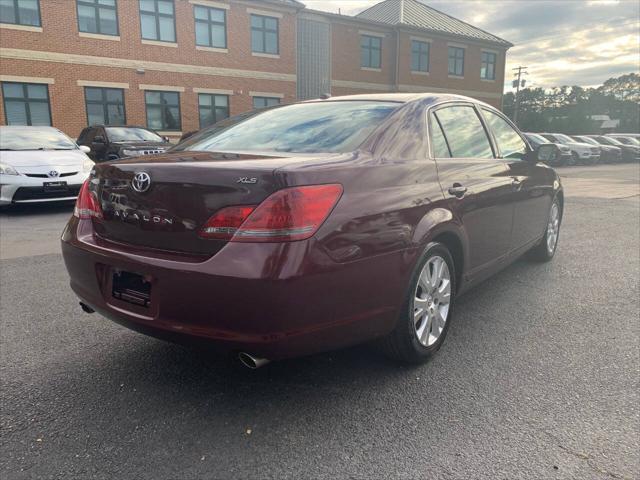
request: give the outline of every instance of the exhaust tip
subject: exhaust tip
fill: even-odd
[[[238,354],[238,358],[243,365],[251,369],[257,369],[269,363],[270,360],[253,356],[245,352],[241,352]]]
[[[79,303],[81,307],[84,312],[90,314],[95,313],[95,310],[94,310],[83,302],[79,302]]]

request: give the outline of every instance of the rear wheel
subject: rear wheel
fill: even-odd
[[[434,242],[428,245],[419,261],[412,277],[408,293],[395,329],[382,340],[382,349],[390,357],[408,363],[422,363],[438,350],[444,341],[451,321],[455,291],[455,277],[454,264],[450,252],[443,244]]]
[[[551,205],[545,234],[542,240],[537,246],[533,248],[532,253],[534,259],[544,262],[549,261],[554,257],[556,250],[559,237],[562,216],[559,199],[556,197]]]

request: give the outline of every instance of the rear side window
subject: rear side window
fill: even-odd
[[[507,121],[495,113],[487,109],[483,109],[483,113],[489,127],[493,133],[502,157],[509,159],[523,159],[527,152],[527,146],[520,136]]]
[[[493,152],[485,130],[474,108],[470,106],[461,105],[442,108],[436,111],[435,115],[441,126],[448,145],[452,157],[457,158],[494,158]]]
[[[450,158],[451,156],[447,142],[443,133],[440,124],[433,114],[430,122],[431,130],[431,138],[432,150],[434,158]]]

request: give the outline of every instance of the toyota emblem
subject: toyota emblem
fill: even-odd
[[[53,170],[49,172],[48,173],[47,175],[51,178],[57,178],[59,176],[59,172]]]
[[[143,193],[149,190],[151,183],[151,179],[148,173],[144,172],[139,172],[135,174],[133,179],[131,183],[132,187],[136,192]]]

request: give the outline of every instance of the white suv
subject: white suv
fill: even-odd
[[[566,135],[554,133],[542,133],[541,135],[545,138],[555,143],[560,143],[569,147],[572,152],[573,164],[581,163],[588,164],[595,164],[599,162],[601,155],[601,149],[590,144],[586,143],[580,143]]]

